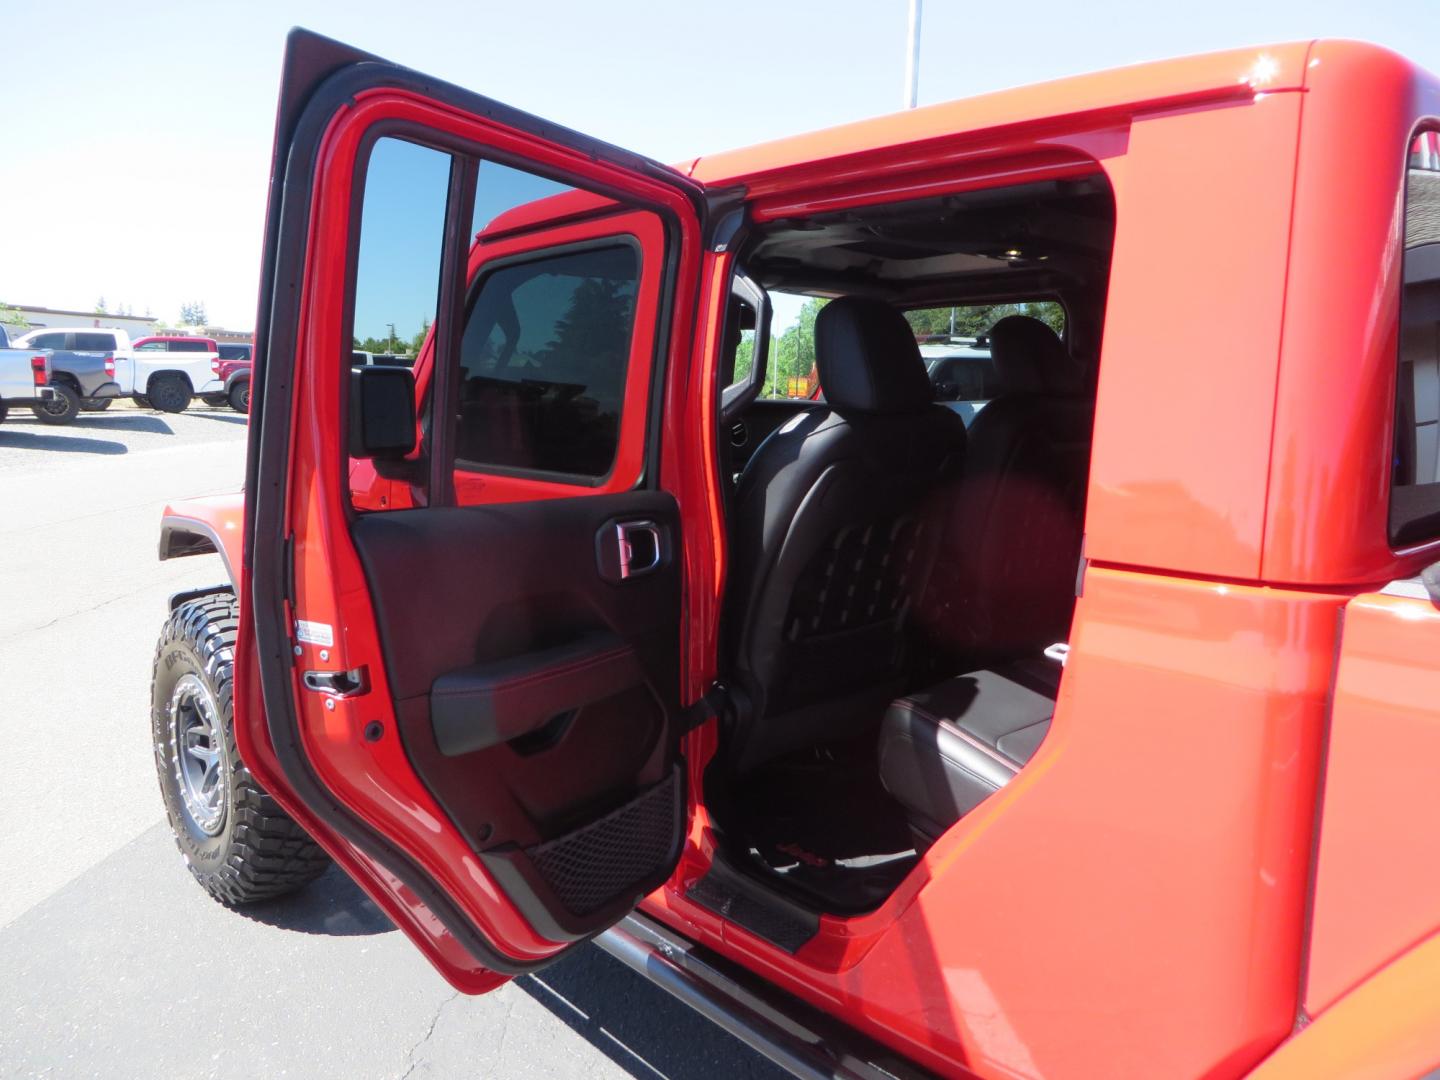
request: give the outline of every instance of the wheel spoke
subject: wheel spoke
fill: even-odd
[[[209,767],[219,760],[219,750],[209,746],[198,746],[192,745],[185,748],[185,752],[191,756],[205,763]]]
[[[208,765],[202,777],[200,785],[200,793],[207,803],[214,803],[218,794],[220,778],[219,764],[217,759]]]

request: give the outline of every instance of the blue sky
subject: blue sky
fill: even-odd
[[[376,141],[367,166],[354,311],[354,332],[357,337],[386,340],[392,323],[398,349],[435,317],[438,298],[444,212],[447,199],[451,158],[447,153],[388,137]],[[563,184],[492,161],[480,163],[471,230],[478,232],[499,214],[522,204],[569,190]]]
[[[212,320],[240,329],[252,326],[279,61],[287,28],[302,25],[667,162],[895,110],[901,104],[906,0],[734,0],[699,4],[681,0],[386,2],[131,3],[12,0],[3,22],[8,74],[0,91],[0,301],[89,309],[99,297],[174,320],[184,299],[204,300]],[[1100,68],[1223,48],[1321,36],[1375,40],[1440,72],[1440,0],[1211,0],[1199,5],[1101,0],[981,4],[973,0],[926,0],[919,97],[924,104]]]

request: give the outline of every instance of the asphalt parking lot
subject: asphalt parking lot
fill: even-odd
[[[243,477],[245,419],[227,410],[197,409],[172,417],[119,404],[56,429],[14,411],[0,429],[0,831],[0,1077],[776,1077],[776,1068],[592,946],[481,999],[457,996],[347,878],[333,869],[298,897],[238,914],[218,906],[192,883],[170,838],[154,775],[148,728],[149,673],[155,639],[171,592],[221,580],[224,571],[215,555],[161,563],[156,560],[159,514],[168,500],[237,490]]]

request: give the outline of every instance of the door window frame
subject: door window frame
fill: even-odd
[[[689,335],[674,333],[672,314],[684,239],[673,210],[578,176],[544,169],[516,154],[504,153],[454,131],[442,131],[407,117],[386,117],[369,124],[359,139],[351,169],[350,222],[347,240],[343,325],[346,343],[354,340],[355,297],[366,178],[374,146],[383,138],[399,139],[452,157],[435,316],[431,332],[415,360],[417,416],[421,418],[413,462],[428,461],[427,506],[483,505],[658,487],[660,472],[660,415],[669,356]],[[538,259],[575,244],[607,240],[637,244],[640,271],[627,367],[619,444],[610,470],[602,478],[493,466],[480,470],[457,468],[453,445],[455,425],[434,423],[436,417],[455,414],[465,313],[477,288],[498,258]],[[573,187],[575,191],[611,201],[579,215],[558,215],[555,225],[531,224],[520,230],[501,229],[492,244],[477,243],[471,228],[480,162],[488,161]],[[341,401],[348,393],[348,363],[339,370]],[[348,445],[348,411],[341,409],[341,445]],[[341,454],[340,468],[347,484],[351,459]],[[466,236],[465,250],[451,250],[453,239]],[[464,288],[456,288],[461,264],[464,268]],[[535,246],[537,235],[547,238],[545,247]]]
[[[653,396],[650,392],[656,372],[664,260],[655,258],[655,246],[665,242],[658,223],[648,211],[619,208],[591,221],[557,226],[538,234],[533,232],[497,240],[492,247],[480,246],[473,251],[467,309],[492,273],[511,267],[574,253],[624,245],[635,251],[638,271],[616,451],[608,469],[601,477],[546,470],[477,463],[475,467],[462,467],[455,458],[453,471],[457,505],[466,505],[616,492],[654,485],[655,471],[646,467],[647,434],[659,428],[650,422]],[[533,246],[538,236],[545,240],[544,246]]]

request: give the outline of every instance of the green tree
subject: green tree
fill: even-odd
[[[556,322],[555,337],[535,354],[535,360],[543,365],[557,361],[561,367],[570,367],[580,357],[593,372],[623,366],[626,359],[622,352],[629,342],[634,286],[630,281],[596,277],[585,279],[576,287],[565,314]]]
[[[772,340],[769,368],[762,394],[766,396],[787,396],[790,378],[811,376],[815,366],[814,325],[819,312],[828,301],[824,298],[812,297],[805,301],[795,322],[776,339]]]
[[[905,315],[917,337],[922,338],[933,335],[948,336],[951,332],[951,321],[953,312],[953,332],[956,336],[973,337],[987,331],[999,320],[1010,315],[1023,314],[1040,319],[1059,334],[1063,334],[1065,322],[1063,306],[1055,302],[1045,301],[1031,303],[961,306],[907,311]]]
[[[184,302],[180,305],[180,325],[199,326],[204,326],[208,324],[208,319],[205,304],[199,300]]]
[[[97,300],[94,308],[95,314],[107,314],[108,310],[105,298],[101,295]]]
[[[431,328],[431,321],[427,317],[422,319],[421,329],[409,340],[409,353],[417,356]]]
[[[745,332],[737,346],[734,373],[734,382],[742,382],[750,373],[754,359],[754,350],[755,340],[753,332]]]
[[[0,302],[0,322],[8,326],[23,327],[28,327],[28,322],[18,308]]]

